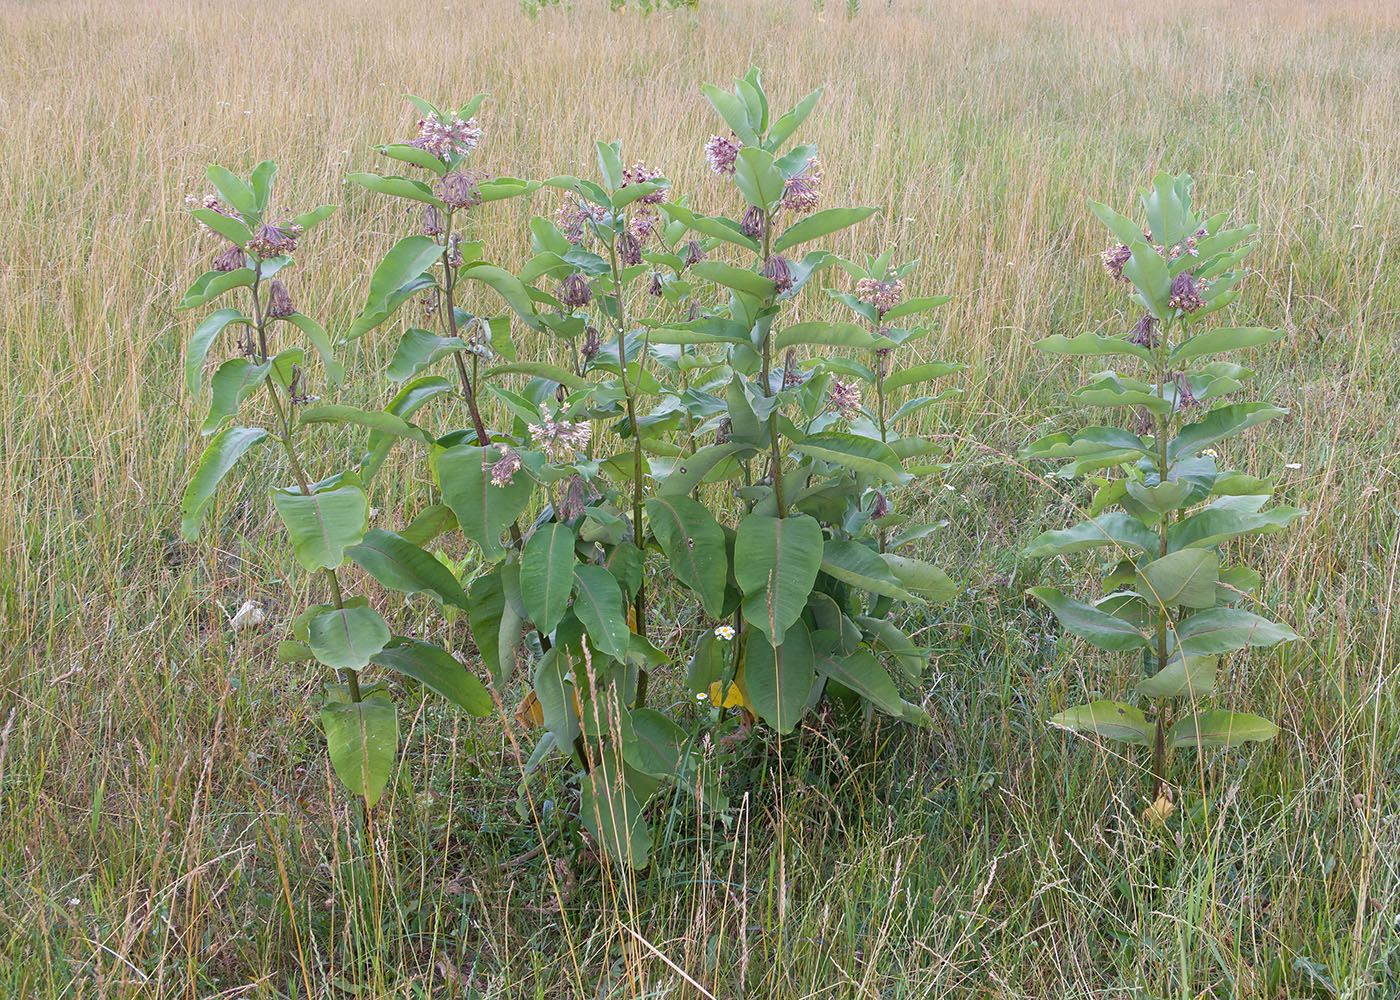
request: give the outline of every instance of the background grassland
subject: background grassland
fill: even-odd
[[[1400,9],[1389,2],[870,3],[855,21],[796,2],[703,3],[697,15],[615,18],[590,1],[528,23],[513,2],[55,2],[0,7],[0,610],[0,995],[24,997],[623,997],[1385,997],[1400,994],[1395,589],[1400,542],[1397,407],[1400,402]],[[758,63],[781,104],[829,88],[806,133],[823,148],[830,203],[880,204],[885,213],[837,247],[848,253],[895,245],[924,262],[912,291],[955,293],[921,352],[972,364],[958,400],[924,413],[924,433],[947,435],[950,474],[911,500],[950,524],[927,551],[965,582],[960,600],[915,622],[936,653],[926,732],[829,723],[723,764],[740,806],[726,825],[700,823],[682,800],[665,804],[656,825],[668,837],[649,873],[620,881],[547,824],[548,850],[515,810],[520,774],[505,722],[467,723],[405,691],[412,721],[398,778],[365,841],[330,782],[314,710],[320,678],[272,658],[296,594],[289,559],[257,482],[282,473],[270,449],[194,548],[172,542],[201,412],[178,374],[192,319],[172,307],[212,253],[181,212],[210,160],[244,172],[265,156],[281,162],[277,201],[289,214],[328,200],[344,208],[305,242],[292,287],[300,308],[340,327],[363,299],[367,269],[412,220],[341,177],[378,164],[369,144],[413,134],[405,91],[448,102],[489,90],[479,165],[508,176],[591,171],[593,138],[619,138],[704,210],[725,208],[700,152],[715,124],[697,86],[728,79]],[[1208,758],[1168,831],[1145,831],[1135,762],[1046,728],[1044,718],[1068,702],[1128,691],[1127,674],[1055,635],[1052,618],[1020,597],[1025,585],[1070,577],[1071,566],[1018,562],[1014,545],[1068,519],[1088,494],[1055,490],[1005,457],[1066,414],[1063,394],[1079,373],[1028,348],[1048,333],[1122,329],[1130,319],[1094,259],[1104,240],[1085,198],[1129,208],[1128,191],[1160,168],[1194,173],[1199,203],[1263,225],[1239,322],[1287,327],[1283,346],[1255,353],[1258,391],[1292,413],[1227,457],[1246,471],[1282,476],[1281,498],[1311,512],[1295,529],[1245,546],[1266,577],[1266,604],[1308,638],[1290,649],[1233,659],[1221,698],[1271,714],[1283,729],[1272,745]],[[482,212],[480,233],[494,260],[521,262],[528,213],[551,207],[544,195]],[[406,459],[382,479],[376,501],[395,525],[428,494]],[[271,629],[232,636],[226,615],[248,596],[269,602]],[[393,347],[383,330],[346,358],[353,371],[375,372]],[[343,392],[347,402],[373,404],[376,381],[362,375]],[[352,452],[350,438],[319,437],[322,461]],[[547,776],[532,794],[567,806],[569,792]],[[442,638],[464,644],[462,624],[433,623]],[[523,355],[549,350],[520,334]],[[683,632],[688,609],[664,610]]]

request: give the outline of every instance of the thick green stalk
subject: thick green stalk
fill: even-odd
[[[768,418],[770,437],[773,487],[780,519],[788,515],[785,501],[781,457],[781,446],[776,413],[770,413]],[[762,350],[761,385],[765,397],[773,397],[770,377],[772,360],[771,354],[772,326],[765,333]],[[766,274],[771,256],[771,216],[765,208],[763,223],[762,271]],[[770,299],[765,305],[772,305],[774,300]]]

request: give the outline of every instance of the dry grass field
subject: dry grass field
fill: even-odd
[[[1395,610],[1400,539],[1400,7],[1388,0],[869,1],[849,20],[841,3],[701,0],[699,10],[641,18],[586,0],[527,19],[514,1],[12,0],[0,8],[0,996],[22,998],[925,998],[1380,998],[1400,996],[1400,747]],[[700,148],[716,124],[698,85],[727,82],[754,62],[784,106],[817,85],[828,89],[806,132],[822,149],[832,203],[881,205],[881,217],[842,236],[843,253],[896,247],[923,260],[913,291],[953,293],[928,350],[970,364],[959,399],[924,412],[923,433],[945,435],[951,471],[923,500],[948,526],[928,551],[964,585],[961,598],[913,623],[935,652],[930,730],[813,731],[728,776],[742,805],[726,825],[674,824],[649,871],[629,878],[538,834],[516,809],[521,777],[504,720],[466,721],[432,701],[405,706],[402,764],[366,838],[330,775],[315,709],[322,677],[273,657],[301,587],[269,505],[251,475],[192,547],[177,542],[179,496],[200,447],[200,411],[179,374],[193,319],[173,308],[209,255],[183,210],[213,160],[244,174],[263,157],[279,160],[278,203],[289,214],[326,201],[343,206],[298,255],[297,300],[334,329],[361,304],[369,268],[411,221],[342,177],[381,165],[369,145],[413,134],[407,91],[448,103],[489,91],[477,164],[503,176],[592,171],[592,140],[619,138],[707,211],[723,207]],[[1160,168],[1193,173],[1199,203],[1263,225],[1238,322],[1286,327],[1286,341],[1253,353],[1257,390],[1292,413],[1229,456],[1245,472],[1280,476],[1280,498],[1309,512],[1292,530],[1248,543],[1274,617],[1293,623],[1306,641],[1232,660],[1222,694],[1280,722],[1275,742],[1208,758],[1204,780],[1183,801],[1211,807],[1173,834],[1142,827],[1141,776],[1132,761],[1046,726],[1044,718],[1088,693],[1125,691],[1086,646],[1043,641],[1051,619],[1022,592],[1070,569],[1017,558],[1016,545],[1072,516],[1072,505],[1011,460],[1018,446],[1083,414],[1065,412],[1077,365],[1031,351],[1038,336],[1122,328],[1125,315],[1096,263],[1104,239],[1086,198],[1130,209],[1129,192]],[[480,213],[488,256],[514,266],[528,253],[527,217],[553,206],[543,193]],[[426,488],[406,462],[381,478],[376,499],[391,520],[422,503]],[[386,329],[345,358],[353,373],[378,371],[394,346]],[[232,633],[227,616],[247,598],[268,603],[268,628]],[[342,398],[369,405],[380,383],[361,373]]]

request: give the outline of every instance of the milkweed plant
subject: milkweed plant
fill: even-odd
[[[1042,533],[1025,551],[1034,558],[1093,552],[1100,555],[1103,596],[1087,603],[1051,586],[1029,591],[1054,613],[1063,629],[1102,649],[1132,656],[1135,678],[1131,701],[1100,700],[1067,709],[1049,720],[1068,730],[1147,748],[1153,792],[1149,817],[1160,820],[1171,812],[1170,755],[1272,739],[1277,727],[1263,717],[1214,705],[1218,674],[1232,653],[1296,640],[1295,631],[1256,612],[1261,574],[1235,560],[1234,539],[1280,531],[1304,513],[1288,506],[1269,506],[1275,482],[1229,469],[1222,444],[1287,412],[1269,402],[1240,399],[1251,370],[1223,356],[1278,341],[1282,330],[1208,323],[1240,296],[1241,263],[1251,250],[1255,225],[1228,227],[1226,213],[1205,217],[1192,207],[1192,178],[1161,173],[1140,195],[1145,228],[1100,203],[1090,207],[1115,238],[1101,259],[1111,282],[1124,291],[1138,318],[1122,335],[1050,336],[1036,345],[1050,354],[1116,359],[1115,367],[1095,373],[1069,397],[1074,404],[1111,408],[1128,426],[1103,425],[1046,436],[1025,449],[1025,458],[1066,460],[1056,475],[1063,479],[1088,478],[1096,488],[1086,519],[1070,528]]]

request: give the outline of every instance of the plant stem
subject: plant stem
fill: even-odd
[[[779,518],[787,517],[787,507],[785,501],[781,457],[781,445],[776,412],[770,412],[768,418],[770,437],[772,473],[773,485]],[[774,395],[771,385],[771,327],[765,332],[762,351],[761,384],[765,397],[770,398]],[[771,256],[771,216],[765,208],[763,224],[762,271],[766,274]],[[766,305],[772,305],[776,295]]]

